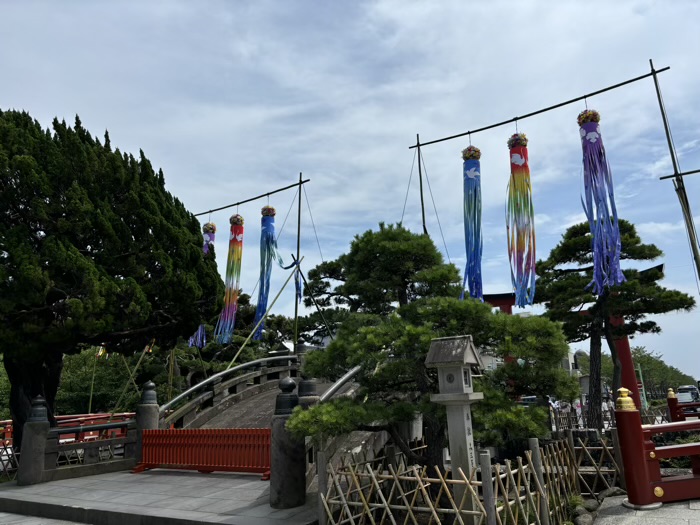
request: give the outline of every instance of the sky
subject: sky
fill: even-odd
[[[308,178],[302,194],[301,247],[304,271],[347,252],[354,235],[399,221],[414,232],[421,232],[420,198],[414,144],[457,134],[513,118],[650,72],[649,58],[657,69],[671,68],[658,76],[682,170],[700,169],[700,69],[698,65],[700,3],[692,1],[430,1],[390,0],[364,1],[80,1],[0,1],[0,109],[25,110],[47,128],[55,116],[72,124],[77,113],[86,129],[101,138],[108,129],[112,146],[137,155],[140,148],[165,174],[167,187],[193,214],[257,196]],[[538,258],[546,258],[568,226],[583,221],[581,148],[576,117],[586,106],[601,113],[601,132],[612,170],[619,216],[634,223],[643,240],[664,250],[665,287],[682,290],[700,302],[699,289],[679,205],[671,181],[658,178],[673,172],[653,82],[651,78],[518,122],[518,130],[528,135]],[[463,272],[465,261],[462,203],[462,149],[470,143],[466,137],[422,147],[427,230],[444,256]],[[512,292],[506,246],[504,208],[510,161],[505,140],[517,129],[511,124],[473,135],[471,143],[481,149],[484,248],[483,271],[485,293]],[[655,317],[663,333],[636,337],[631,343],[660,353],[666,362],[699,379],[700,309]],[[257,281],[260,208],[269,202],[264,199],[202,217],[218,224],[217,259],[223,277],[230,214],[238,212],[247,220],[241,281],[244,292],[254,293]],[[291,189],[268,198],[276,209],[280,251],[287,259],[296,249],[296,193]],[[696,222],[700,217],[700,174],[686,177],[686,188]],[[291,287],[283,291],[272,313],[292,314],[295,295]],[[274,272],[270,298],[280,290],[287,275]],[[571,345],[586,350],[585,342]]]

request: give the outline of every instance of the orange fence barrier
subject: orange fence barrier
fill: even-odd
[[[271,429],[182,429],[144,430],[142,440],[142,461],[132,472],[139,472],[153,468],[167,468],[193,470],[204,472],[223,471],[232,472],[263,473],[263,480],[269,479],[270,465]]]

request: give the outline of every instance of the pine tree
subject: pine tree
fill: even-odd
[[[537,301],[546,305],[548,315],[552,320],[562,321],[565,334],[570,342],[590,339],[590,364],[589,427],[602,428],[600,375],[602,338],[606,340],[614,363],[613,388],[615,394],[620,386],[621,369],[614,342],[614,337],[627,336],[643,333],[657,333],[662,330],[656,322],[648,318],[649,315],[692,309],[695,304],[694,299],[685,293],[664,288],[657,283],[664,277],[661,265],[641,271],[629,268],[623,270],[627,281],[620,286],[608,289],[599,296],[594,295],[589,284],[592,280],[593,260],[589,227],[586,222],[570,227],[564,234],[561,242],[552,250],[548,259],[537,263],[538,283]],[[620,219],[619,224],[622,243],[621,261],[652,261],[662,256],[662,251],[652,244],[643,244],[632,223]],[[613,326],[613,318],[624,319],[624,326]]]

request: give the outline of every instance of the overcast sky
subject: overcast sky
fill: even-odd
[[[354,234],[402,220],[413,231],[420,232],[420,201],[413,149],[417,132],[423,142],[506,120],[649,72],[649,58],[657,68],[672,67],[659,77],[682,170],[700,169],[700,31],[700,3],[692,1],[469,1],[229,1],[0,2],[0,108],[25,110],[47,127],[55,115],[71,124],[77,113],[87,129],[101,138],[108,128],[113,146],[137,154],[139,149],[165,173],[167,188],[195,213],[262,194],[298,181],[300,171],[308,179],[302,214],[302,250],[304,271],[346,252]],[[662,284],[700,298],[680,209],[671,181],[658,179],[673,172],[651,78],[589,99],[588,107],[602,113],[601,130],[613,173],[619,216],[635,223],[643,241],[657,244],[665,253],[666,277]],[[568,226],[583,220],[581,152],[576,116],[586,105],[578,103],[519,122],[518,130],[528,134],[535,211],[538,258],[545,258]],[[463,271],[465,261],[462,208],[462,150],[469,140],[458,139],[424,147],[427,229],[442,253]],[[504,204],[509,168],[506,140],[516,129],[512,124],[472,136],[472,143],[481,149],[484,237],[484,292],[511,292],[505,233]],[[631,341],[661,353],[667,362],[700,379],[700,308],[692,312],[658,317],[663,333]],[[241,281],[245,292],[252,292],[257,280],[260,207],[268,202],[264,199],[238,208],[247,221]],[[219,228],[217,249],[222,276],[224,271],[229,216],[235,209],[212,214]],[[279,231],[296,194],[289,190],[271,197]],[[296,209],[282,230],[279,245],[285,257],[295,250]],[[700,216],[700,174],[686,177],[687,192],[696,218]],[[282,294],[275,313],[293,312],[292,288]],[[279,270],[273,278],[271,296],[277,292],[286,276]]]

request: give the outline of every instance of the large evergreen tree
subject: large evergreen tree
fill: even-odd
[[[103,145],[86,131],[76,116],[74,129],[54,119],[52,134],[24,112],[0,112],[0,351],[12,386],[10,408],[18,430],[26,419],[32,396],[43,395],[52,409],[59,380],[63,353],[75,352],[85,345],[105,344],[110,352],[133,352],[154,338],[161,347],[170,345],[179,336],[189,336],[203,318],[209,318],[219,310],[222,285],[214,259],[201,253],[202,237],[197,219],[165,189],[164,174],[155,171],[142,151],[138,158],[112,149],[107,134]]]
[[[590,365],[589,426],[597,428],[602,427],[601,404],[601,348],[603,338],[607,343],[614,363],[613,390],[615,394],[620,386],[621,369],[614,342],[615,337],[646,333],[658,333],[662,328],[648,316],[679,310],[691,310],[695,303],[693,298],[682,292],[666,289],[657,283],[663,276],[662,265],[641,270],[629,268],[623,270],[627,281],[597,296],[592,291],[593,258],[589,225],[582,223],[570,227],[546,260],[537,262],[538,284],[537,301],[546,305],[548,315],[551,319],[563,322],[564,331],[569,341],[580,341],[590,338]],[[632,223],[620,219],[619,224],[622,244],[621,261],[639,262],[656,260],[663,253],[655,245],[642,243]],[[624,326],[615,326],[614,318],[624,319]]]

